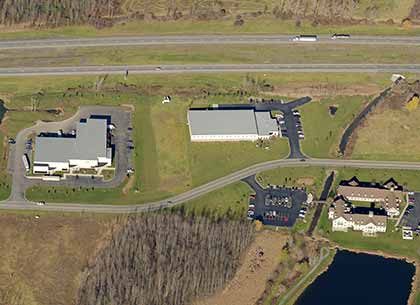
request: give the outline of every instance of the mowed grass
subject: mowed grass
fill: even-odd
[[[245,218],[248,207],[249,199],[249,195],[253,192],[249,186],[242,182],[238,182],[229,185],[219,190],[214,191],[187,202],[176,208],[177,209],[184,209],[188,214],[191,213],[212,216],[226,216],[230,218]]]
[[[32,125],[37,119],[52,120],[62,120],[72,115],[79,105],[114,105],[129,104],[134,106],[133,120],[135,149],[133,154],[136,170],[134,184],[124,195],[121,188],[103,190],[97,189],[86,189],[35,187],[28,192],[28,198],[57,202],[79,202],[125,204],[148,202],[168,197],[256,163],[285,157],[288,153],[288,143],[286,139],[278,139],[269,143],[269,150],[256,147],[254,143],[189,143],[186,109],[191,105],[209,105],[215,103],[231,103],[244,102],[247,98],[234,94],[244,83],[245,74],[195,74],[193,75],[167,75],[163,76],[141,75],[130,75],[126,86],[136,85],[137,89],[132,92],[114,92],[105,90],[101,92],[85,91],[83,95],[74,93],[63,95],[67,88],[84,88],[92,86],[99,77],[93,76],[69,77],[5,78],[0,84],[0,95],[4,96],[7,108],[17,110],[10,111],[6,136],[14,137],[19,130]],[[336,74],[327,76],[318,74],[298,73],[296,74],[252,74],[254,78],[264,79],[275,86],[286,86],[290,83],[304,82],[308,86],[325,83],[338,85],[372,83],[382,86],[388,82],[388,74]],[[39,97],[41,110],[61,107],[64,111],[64,116],[56,116],[43,112],[22,111],[31,105],[31,96],[38,92],[43,92]],[[110,88],[123,81],[123,76],[108,76],[104,86]],[[161,105],[162,96],[171,94],[174,102],[169,105]],[[203,90],[207,91],[210,95],[202,94]]]
[[[371,45],[338,45],[317,43],[313,44],[286,45],[282,44],[272,45],[268,44],[263,47],[259,44],[251,45],[233,45],[225,44],[221,47],[216,45],[177,45],[106,47],[54,48],[40,49],[36,51],[15,49],[9,50],[0,50],[0,67],[56,66],[115,65],[125,65],[148,64],[154,65],[169,64],[205,64],[226,63],[235,64],[258,63],[275,63],[279,64],[302,63],[420,63],[420,47],[401,48],[401,46],[381,46],[381,52],[377,52],[377,46]],[[293,47],[293,52],[289,51]]]
[[[381,252],[385,254],[402,256],[410,259],[414,259],[418,260],[420,258],[419,251],[420,249],[419,238],[415,238],[414,240],[403,240],[401,231],[397,231],[395,228],[395,221],[388,221],[387,232],[378,234],[377,237],[364,237],[361,232],[356,232],[352,231],[346,232],[332,232],[331,227],[331,223],[328,219],[328,207],[326,206],[323,210],[318,227],[318,233],[340,246],[355,250]]]
[[[326,168],[322,167],[311,167],[305,166],[303,167],[288,167],[275,169],[263,172],[258,174],[256,178],[261,185],[265,187],[269,184],[274,185],[278,185],[290,187],[305,187],[309,191],[314,193],[318,198],[322,191],[323,187],[323,183],[327,176],[329,172]]]
[[[369,159],[392,160],[420,161],[420,147],[418,144],[420,140],[420,136],[419,132],[420,126],[420,108],[411,112],[405,109],[387,109],[384,111],[377,111],[371,114],[365,122],[362,127],[357,130],[357,134],[351,157],[355,159]]]
[[[355,176],[361,181],[369,181],[374,182],[383,183],[392,177],[400,184],[410,190],[415,191],[420,191],[420,172],[417,170],[406,170],[384,169],[369,169],[343,168],[337,168],[338,174],[335,180],[335,188],[341,180],[347,180]]]
[[[313,101],[299,108],[301,114],[302,124],[305,135],[305,139],[301,141],[301,145],[303,152],[307,155],[312,157],[323,158],[337,157],[338,153],[338,146],[342,135],[345,129],[369,101],[371,97],[355,96],[339,96],[335,98],[322,99],[319,101]],[[335,115],[330,115],[329,106],[336,106],[338,109]]]

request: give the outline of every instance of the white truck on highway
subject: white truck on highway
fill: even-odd
[[[318,41],[318,36],[316,35],[299,35],[292,38],[292,41],[307,42],[314,42]]]
[[[22,156],[22,160],[26,171],[28,173],[30,169],[30,167],[29,158],[27,154],[23,154]]]

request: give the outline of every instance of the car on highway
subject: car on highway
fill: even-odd
[[[351,35],[350,37],[350,34],[333,34],[331,37],[331,39],[335,40],[338,39],[350,39]]]
[[[317,35],[299,35],[291,38],[292,41],[301,42],[314,42],[318,41],[318,39]]]
[[[40,206],[44,206],[45,205],[45,201],[39,201],[35,203],[36,205]]]

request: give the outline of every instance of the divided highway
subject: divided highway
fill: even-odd
[[[307,44],[307,42],[291,42],[292,35],[204,35],[178,36],[122,36],[110,37],[88,38],[72,38],[13,40],[0,40],[0,49],[28,49],[51,48],[88,47],[115,46],[135,46],[158,45],[191,45],[195,44],[200,45],[231,44],[287,44],[291,43],[296,44]],[[340,39],[332,40],[330,35],[319,35],[319,41],[309,43],[322,44],[326,43],[331,44],[355,44],[378,45],[420,45],[420,37],[412,36],[353,36],[349,39]]]
[[[44,206],[38,206],[32,203],[25,201],[15,201],[11,200],[0,203],[0,209],[29,210],[61,211],[68,212],[84,212],[107,213],[126,213],[151,211],[174,206],[188,201],[210,192],[220,189],[227,185],[241,180],[246,177],[271,169],[285,167],[310,166],[319,166],[335,168],[339,167],[360,168],[383,169],[420,170],[420,163],[392,161],[368,161],[354,160],[332,159],[305,159],[305,161],[298,159],[281,159],[257,164],[215,180],[186,192],[164,200],[136,205],[125,205],[121,204],[111,205],[101,205],[77,203],[49,203]]]
[[[376,73],[380,72],[389,73],[401,73],[405,72],[420,73],[420,64],[201,64],[186,64],[184,65],[159,65],[161,66],[143,65],[111,66],[82,66],[60,67],[32,67],[10,68],[0,68],[0,76],[33,76],[74,75],[116,74],[124,74],[128,71],[129,74],[148,74],[153,73],[157,74],[180,73],[219,73],[250,72],[276,73],[305,72],[329,72],[352,73]]]

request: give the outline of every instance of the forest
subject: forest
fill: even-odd
[[[75,0],[0,0],[0,24],[7,26],[21,24],[34,27],[44,26],[51,27],[78,24],[90,24],[99,28],[132,20],[158,20],[162,21],[183,19],[188,20],[212,20],[230,18],[241,20],[261,16],[284,20],[294,20],[298,21],[302,19],[312,20],[315,25],[321,23],[357,23],[363,20],[374,20],[381,17],[381,13],[396,10],[398,6],[398,0],[263,0],[254,2],[246,0],[227,1],[219,0]],[[411,12],[407,11],[407,16],[418,18],[419,1],[416,0]],[[243,25],[241,21],[238,25]]]
[[[234,275],[236,270],[240,264],[242,255],[254,239],[254,225],[248,221],[231,220],[192,216],[170,213],[160,213],[146,216],[129,216],[119,220],[108,240],[91,264],[83,273],[77,299],[76,305],[125,305],[129,304],[144,305],[180,305],[187,304],[195,299],[209,295],[222,288]]]
[[[87,23],[97,20],[102,17],[112,17],[119,12],[120,5],[119,0],[29,0],[0,0],[0,24],[9,26],[22,23],[32,25],[48,25],[53,26],[77,24]]]

